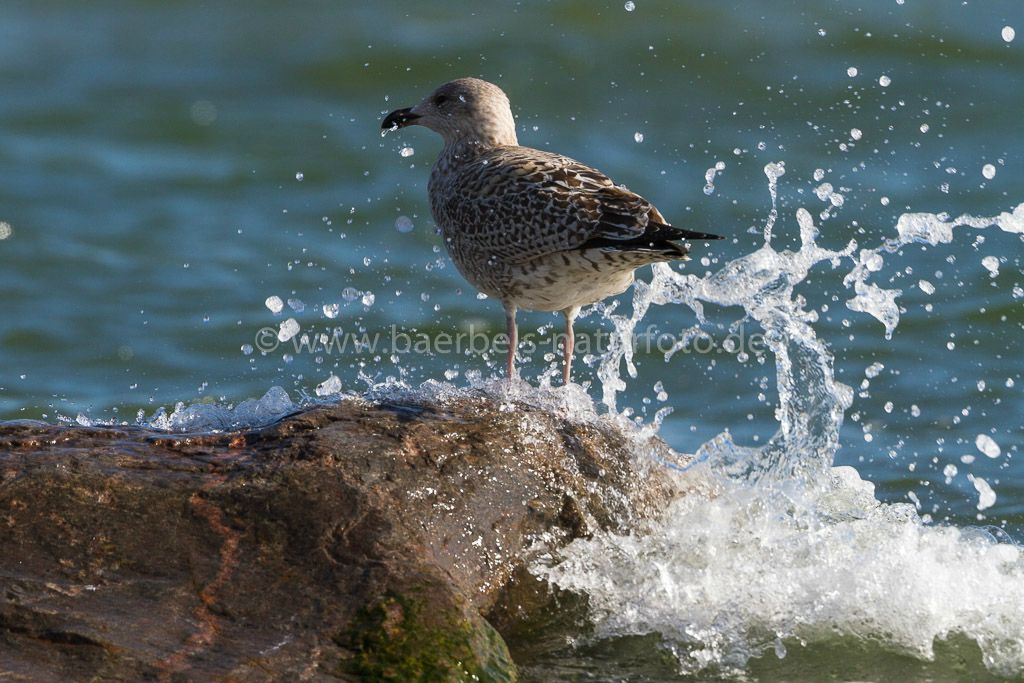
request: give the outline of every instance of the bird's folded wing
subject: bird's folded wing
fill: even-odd
[[[478,250],[512,262],[523,262],[554,253],[590,248],[637,250],[670,240],[714,238],[669,226],[658,210],[644,198],[613,182],[599,171],[566,157],[538,150],[518,147],[492,150],[462,167],[455,190],[447,196],[445,210],[458,224],[457,235],[453,237]]]

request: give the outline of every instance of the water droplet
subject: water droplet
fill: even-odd
[[[978,510],[984,510],[993,506],[997,500],[997,495],[985,479],[968,474],[968,478],[971,479],[974,486],[979,495],[979,500],[976,506]]]
[[[296,172],[295,177],[296,181],[302,182],[304,179],[304,173],[300,171],[301,172]]]
[[[891,79],[886,75],[882,75],[879,79],[879,83],[881,87],[888,87],[891,83]]]
[[[918,281],[918,287],[926,294],[930,295],[935,292],[935,288],[933,284],[926,280],[922,279]]]
[[[400,149],[399,153],[401,157],[409,157],[414,155],[415,151],[413,147],[404,147]]]
[[[243,344],[240,348],[241,352],[245,355],[251,355],[253,352],[253,346],[249,344]]]
[[[1015,37],[1015,29],[1010,26],[1004,26],[1001,31],[1001,36],[1004,41],[1008,43],[1012,42]]]
[[[994,165],[990,164],[985,164],[982,169],[982,173],[983,177],[990,180],[994,178],[996,174],[996,169]]]
[[[847,75],[852,78],[857,76],[858,74],[858,69],[852,66],[847,69]]]
[[[361,302],[364,306],[369,307],[373,305],[375,300],[375,296],[372,292],[366,291],[361,298]]]
[[[266,307],[274,314],[279,314],[283,310],[284,304],[283,300],[275,295],[267,298],[265,302]]]
[[[636,143],[642,143],[644,139],[644,134],[638,131],[634,133],[634,139]]]
[[[326,396],[339,393],[342,388],[342,384],[340,378],[332,374],[315,388],[315,392],[317,396]]]
[[[336,303],[332,303],[328,304],[324,304],[322,308],[324,316],[330,319],[333,319],[337,317],[339,312],[339,305]]]
[[[399,216],[395,222],[395,229],[401,233],[408,233],[414,230],[414,223],[408,216]]]
[[[0,220],[0,240],[4,240],[10,237],[12,233],[12,229],[9,223]]]
[[[280,324],[278,335],[278,340],[281,342],[286,342],[293,338],[300,330],[300,326],[294,318],[289,318]]]
[[[880,203],[884,206],[888,206],[890,202],[889,198],[885,196],[884,196],[880,198]]]
[[[926,133],[928,132],[930,128],[929,124],[925,123],[922,123],[919,128],[921,132],[922,133]]]
[[[995,277],[998,276],[1000,263],[998,258],[990,255],[983,258],[981,262],[984,268],[989,271],[991,277]]]
[[[850,131],[850,137],[854,140],[860,140],[862,137],[862,131],[857,128],[852,128]]]
[[[342,298],[347,302],[352,302],[360,296],[360,292],[356,288],[352,287],[347,287],[342,290]]]
[[[289,298],[287,301],[288,306],[296,313],[301,313],[304,311],[305,305],[302,301],[296,298]]]
[[[634,11],[636,7],[635,3],[631,0],[627,0],[624,4],[624,9],[628,12]]]
[[[706,170],[705,175],[706,184],[703,190],[705,194],[710,196],[715,190],[714,182],[713,182],[716,175],[725,169],[725,163],[719,160],[714,166]]]

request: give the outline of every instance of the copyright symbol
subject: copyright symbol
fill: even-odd
[[[275,328],[269,327],[264,327],[257,332],[254,339],[254,344],[255,348],[264,353],[271,353],[279,346],[278,332]]]

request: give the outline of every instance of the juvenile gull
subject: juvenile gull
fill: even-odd
[[[501,301],[505,309],[509,346],[506,372],[513,377],[517,342],[516,309],[563,312],[566,321],[563,378],[569,384],[574,343],[573,323],[582,306],[622,293],[633,283],[635,269],[648,264],[687,258],[688,246],[678,240],[712,240],[719,236],[672,227],[652,204],[596,170],[566,156],[519,146],[508,97],[498,86],[477,78],[462,78],[444,84],[414,107],[392,111],[381,123],[384,131],[420,124],[442,135],[445,144],[431,172],[428,189],[432,212],[451,257],[461,274],[478,290]]]

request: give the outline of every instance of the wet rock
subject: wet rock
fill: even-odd
[[[263,429],[217,434],[172,434],[133,428],[67,427],[31,422],[0,423],[0,668],[9,680],[307,680],[515,680],[516,668],[501,637],[488,620],[510,629],[537,592],[523,568],[534,555],[601,528],[623,528],[657,512],[675,491],[660,468],[645,470],[634,443],[603,423],[579,424],[524,404],[464,393],[446,400],[399,397],[384,401],[353,399],[295,414]],[[665,450],[654,440],[642,447]]]

